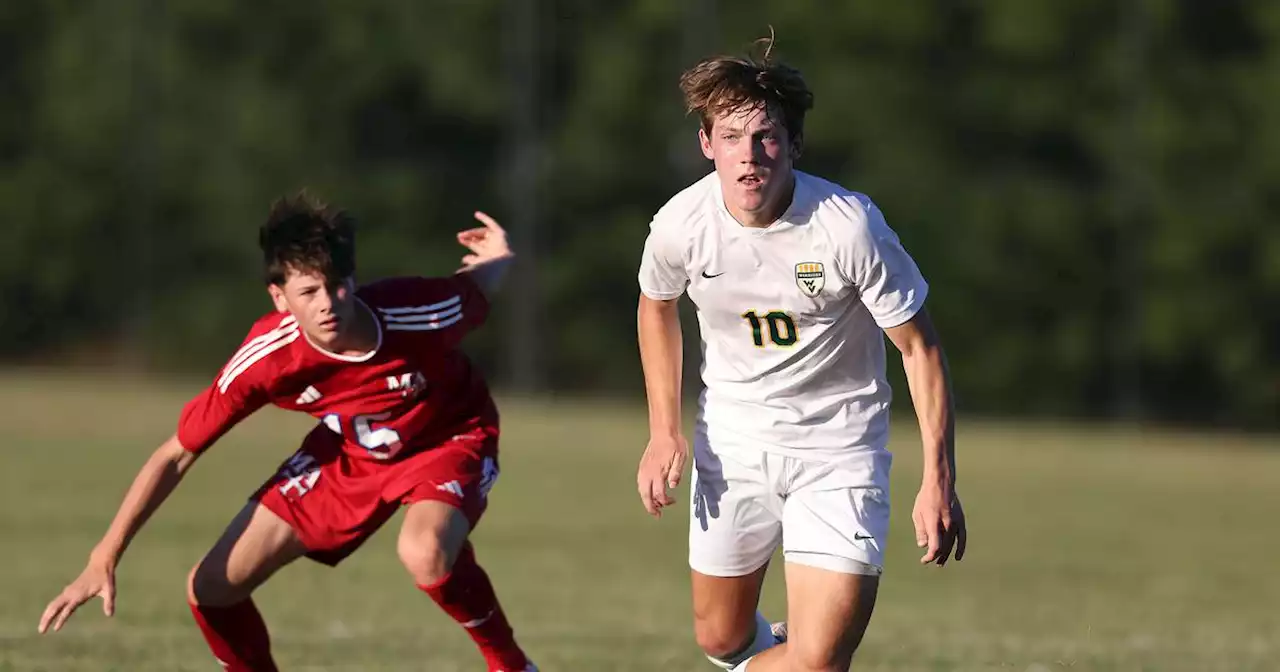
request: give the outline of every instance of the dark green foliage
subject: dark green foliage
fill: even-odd
[[[5,238],[0,248],[0,356],[9,361],[84,359],[212,373],[267,304],[259,283],[254,232],[272,197],[306,186],[353,211],[360,221],[360,274],[449,273],[460,255],[451,238],[478,207],[509,221],[513,118],[528,111],[537,129],[537,240],[522,264],[537,264],[535,325],[515,324],[508,303],[473,349],[499,381],[508,369],[503,349],[528,329],[538,329],[538,363],[550,388],[640,391],[634,340],[635,270],[650,214],[706,168],[695,148],[696,121],[682,114],[676,82],[680,69],[717,50],[739,51],[774,25],[780,56],[805,72],[816,94],[802,167],[874,197],[932,281],[931,308],[946,340],[963,409],[985,413],[1111,415],[1276,427],[1280,396],[1280,228],[1271,219],[1280,209],[1279,12],[1265,3],[1155,0],[1046,2],[771,3],[540,2],[533,34],[539,100],[527,110],[513,108],[511,2],[247,2],[9,2],[0,9],[0,198]]]

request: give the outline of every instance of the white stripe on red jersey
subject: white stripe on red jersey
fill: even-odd
[[[291,325],[295,325],[296,319],[291,315],[282,318],[276,328],[249,341],[245,344],[232,356],[223,370],[224,374],[217,384],[222,385],[226,377],[226,373],[236,368],[246,359],[254,354],[268,343],[273,341]]]
[[[231,383],[241,374],[263,358],[275,351],[287,346],[298,338],[301,333],[296,323],[292,323],[288,327],[274,330],[265,336],[271,336],[273,340],[263,341],[250,356],[240,358],[233,369],[231,363],[218,382],[219,390],[225,394]]]
[[[436,312],[426,313],[419,313],[400,315],[383,315],[384,319],[389,323],[415,323],[435,321],[441,320],[461,314],[462,310],[461,305],[456,305],[452,308]]]
[[[464,315],[460,312],[444,320],[424,323],[414,323],[388,322],[386,328],[390,331],[429,331],[443,329],[459,322],[463,319]]]
[[[461,295],[455,295],[450,298],[436,303],[425,305],[405,307],[387,308],[378,308],[379,311],[385,315],[395,315],[413,313],[419,313],[436,311],[456,305],[461,303]]]

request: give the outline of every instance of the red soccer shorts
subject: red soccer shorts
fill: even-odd
[[[473,530],[486,508],[488,492],[498,477],[497,428],[478,428],[454,437],[434,447],[388,462],[354,458],[343,450],[343,437],[320,424],[306,436],[300,448],[252,497],[291,526],[308,550],[308,557],[333,567],[354,551],[404,505],[427,500],[445,502],[464,512]]]

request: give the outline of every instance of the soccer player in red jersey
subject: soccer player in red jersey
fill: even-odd
[[[470,634],[492,672],[537,672],[516,641],[486,573],[478,564],[468,536],[486,508],[487,494],[498,476],[498,413],[482,376],[457,346],[465,335],[485,321],[489,296],[512,258],[504,230],[486,214],[475,213],[482,226],[458,233],[458,241],[469,250],[460,270],[447,278],[397,277],[355,286],[354,223],[347,214],[303,196],[277,200],[260,232],[266,283],[275,311],[259,319],[211,385],[184,406],[175,434],[163,443],[141,469],[104,537],[92,551],[85,569],[44,610],[38,631],[59,630],[78,607],[100,595],[107,615],[114,613],[116,566],[130,541],[204,451],[233,426],[267,403],[316,416],[321,421],[303,440],[300,448],[254,495],[188,577],[188,598],[192,613],[216,658],[228,671],[274,672],[268,632],[250,594],[277,570],[302,556],[333,566],[355,550],[402,506],[406,509],[397,552],[415,583]]]

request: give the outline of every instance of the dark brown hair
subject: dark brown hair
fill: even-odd
[[[332,282],[352,276],[355,270],[354,221],[346,212],[333,208],[310,195],[305,190],[295,195],[280,198],[271,205],[269,215],[259,232],[259,243],[263,256],[265,282],[279,286],[284,284],[289,271],[319,273]]]
[[[710,132],[715,118],[723,114],[763,103],[771,113],[781,113],[782,121],[794,143],[802,138],[805,113],[813,107],[813,96],[798,70],[771,59],[774,41],[771,28],[771,35],[756,42],[757,47],[763,47],[763,54],[759,56],[718,56],[705,59],[683,73],[680,79],[680,87],[684,95],[687,111],[699,113],[703,130]]]

